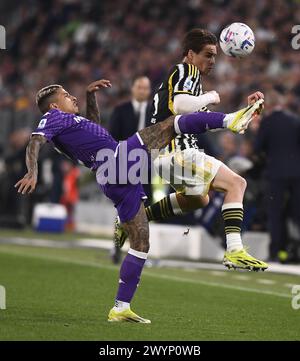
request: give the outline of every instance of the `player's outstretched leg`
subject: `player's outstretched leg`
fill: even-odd
[[[119,287],[115,301],[115,306],[110,311],[108,317],[108,322],[122,322],[145,323],[151,323],[151,321],[139,316],[131,310],[130,303],[134,295],[140,280],[141,275],[149,250],[149,227],[143,203],[140,208],[140,209],[133,219],[123,224],[126,231],[129,234],[130,246],[128,253],[124,259],[120,269]]]
[[[234,132],[243,133],[253,118],[262,111],[264,99],[260,99],[253,104],[234,113],[227,114],[216,112],[198,112],[182,115],[172,116],[161,122],[152,126],[142,129],[139,134],[148,151],[161,149],[166,146],[179,134],[198,134],[205,133],[207,130],[227,128]]]
[[[215,112],[199,112],[188,114],[180,115],[175,117],[174,123],[174,127],[177,134],[198,134],[203,133],[208,130],[222,128],[226,128],[236,133],[244,133],[252,119],[253,119],[255,115],[261,113],[263,108],[264,100],[260,99],[253,104],[233,113],[226,114]]]
[[[199,112],[176,116],[171,117],[162,122],[142,130],[139,133],[149,151],[152,149],[160,149],[168,144],[178,134],[184,133],[189,134],[196,134],[203,133],[210,129],[227,128],[234,132],[243,133],[255,115],[262,112],[264,100],[260,99],[253,104],[234,113],[226,114],[215,112]],[[147,217],[149,221],[164,219],[182,212],[174,194],[166,197],[156,204],[146,208]],[[118,217],[115,222],[114,240],[116,249],[121,248],[128,236]]]

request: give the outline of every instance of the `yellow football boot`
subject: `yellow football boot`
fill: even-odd
[[[111,322],[126,322],[139,323],[143,323],[150,324],[151,322],[150,320],[142,318],[136,314],[129,308],[119,312],[112,308],[109,313],[108,317],[108,321]]]
[[[117,216],[114,225],[114,242],[116,247],[121,248],[122,248],[125,242],[128,237],[128,235],[127,233],[122,226]]]
[[[254,117],[254,116],[259,114],[261,113],[263,109],[264,99],[258,99],[253,105],[249,105],[249,106],[229,115],[233,115],[232,119],[228,119],[227,124],[227,128],[231,130],[233,132],[243,134]]]
[[[255,258],[249,254],[245,248],[241,250],[232,252],[227,252],[226,250],[223,260],[223,265],[229,269],[246,269],[250,271],[263,271],[268,268],[268,264]]]

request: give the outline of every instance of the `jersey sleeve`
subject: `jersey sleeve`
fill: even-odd
[[[37,134],[42,135],[49,141],[54,137],[62,132],[64,128],[64,124],[63,119],[60,112],[53,111],[55,112],[49,112],[44,114],[38,125],[38,127],[32,132],[32,136],[33,135]]]
[[[196,95],[194,94],[196,87],[197,83],[199,83],[200,73],[196,66],[190,64],[184,63],[180,63],[182,64],[177,64],[175,70],[173,74],[172,84],[173,90],[173,96],[180,94],[185,94]]]

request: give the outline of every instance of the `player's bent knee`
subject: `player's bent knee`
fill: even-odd
[[[227,185],[228,188],[239,189],[245,189],[247,185],[247,183],[245,179],[239,175],[238,174],[234,174],[226,181]]]
[[[246,179],[240,176],[238,176],[239,180],[238,178],[238,183],[239,187],[243,190],[245,190],[247,186],[247,183]]]

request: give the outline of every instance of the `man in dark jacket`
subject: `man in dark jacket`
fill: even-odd
[[[109,130],[111,134],[117,141],[124,140],[131,136],[136,132],[152,124],[150,123],[151,117],[151,109],[152,107],[149,99],[151,92],[151,84],[149,79],[145,76],[138,76],[133,82],[131,90],[131,100],[121,104],[114,109],[109,124]]]
[[[267,196],[268,202],[268,210],[269,226],[271,238],[270,251],[270,260],[286,261],[289,256],[287,252],[287,248],[288,244],[287,239],[288,235],[286,229],[288,217],[292,220],[299,233],[300,227],[300,214],[299,210],[300,198],[300,118],[287,110],[284,97],[276,91],[272,91],[267,98],[271,112],[263,118],[257,134],[255,148],[256,154],[264,153],[266,162],[266,172],[268,184]]]

